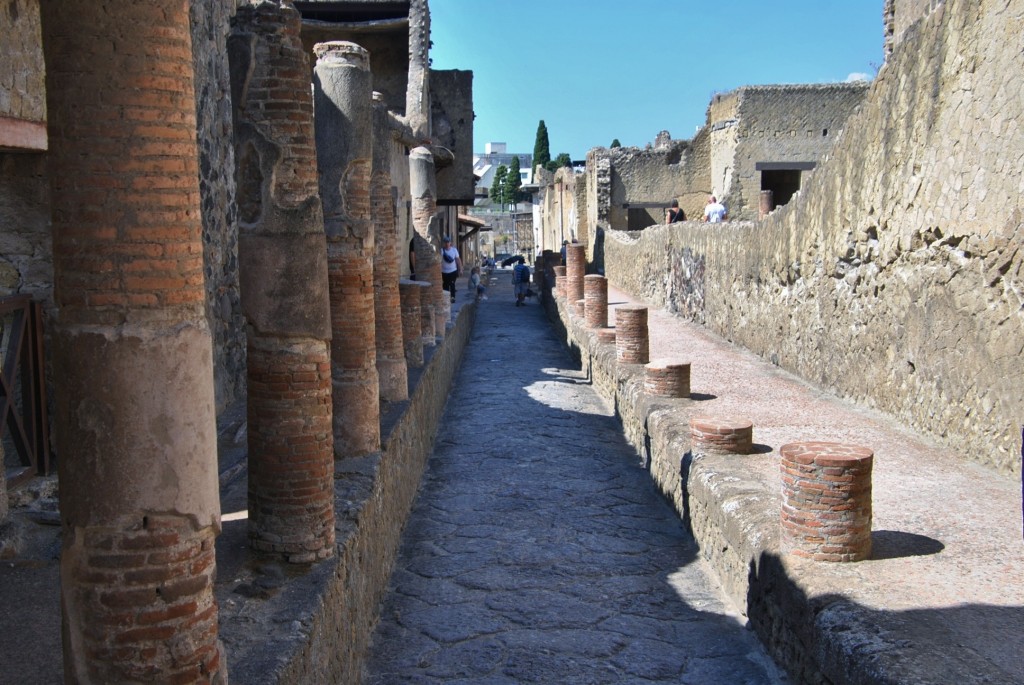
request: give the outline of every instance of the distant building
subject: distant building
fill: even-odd
[[[473,160],[473,173],[476,178],[475,185],[475,194],[478,198],[487,196],[497,169],[502,165],[510,167],[514,157],[518,157],[520,164],[520,177],[523,184],[532,183],[533,172],[532,165],[532,153],[507,153],[507,143],[501,142],[490,142],[485,145],[485,153],[474,153]]]

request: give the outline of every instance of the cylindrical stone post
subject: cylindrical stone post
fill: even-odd
[[[583,318],[585,314],[585,299],[579,299],[572,303],[572,312],[575,317]]]
[[[749,454],[752,449],[752,422],[742,418],[723,416],[699,416],[691,418],[689,426],[692,452],[715,454]]]
[[[608,326],[608,314],[607,307],[608,300],[607,279],[603,276],[595,274],[584,276],[584,293],[585,307],[584,312],[586,325],[591,328],[603,328]]]
[[[671,359],[660,359],[649,362],[645,367],[645,379],[644,386],[645,392],[651,395],[673,398],[688,398],[690,394],[690,363]]]
[[[782,487],[781,527],[783,551],[801,557],[830,562],[860,561],[870,557],[871,551],[873,451],[867,448],[849,444],[825,442],[798,442],[780,447]]]
[[[554,267],[555,281],[554,288],[556,297],[563,298],[566,296],[566,267],[559,265]]]
[[[308,83],[308,59],[300,38],[301,16],[291,5],[265,3],[239,7],[228,43],[232,69],[238,194],[240,216],[239,257],[242,307],[247,320],[248,512],[249,538],[254,549],[294,563],[308,563],[334,555],[334,494],[330,340],[331,334],[326,248],[313,142],[313,105]]]
[[[649,362],[648,307],[640,305],[623,305],[615,308],[616,318],[616,358],[619,363],[632,364],[645,364]]]
[[[402,338],[405,358],[408,366],[417,367],[422,367],[424,363],[423,342],[423,327],[420,301],[423,290],[419,282],[402,279],[399,283],[403,334]]]
[[[318,58],[314,73],[315,130],[321,195],[327,241],[332,330],[333,425],[336,457],[360,456],[380,449],[379,408],[379,381],[376,366],[373,273],[374,239],[370,205],[370,179],[372,148],[372,94],[368,52],[357,44],[341,41],[316,44],[314,50]]]
[[[586,270],[586,258],[584,245],[577,243],[567,244],[566,275],[566,300],[571,303],[584,298],[584,278]]]
[[[597,339],[600,343],[611,344],[615,344],[616,338],[616,333],[614,328],[600,328],[596,330]]]
[[[443,338],[450,311],[450,295],[442,289],[440,220],[437,213],[436,196],[436,172],[433,155],[427,147],[416,147],[409,154],[410,176],[410,185],[412,196],[412,221],[416,234],[414,238],[418,280],[431,283],[421,304],[434,315],[433,336]]]
[[[371,189],[371,213],[374,230],[374,244],[375,248],[373,264],[374,283],[376,362],[379,379],[381,400],[394,402],[408,399],[408,379],[403,337],[403,325],[401,301],[399,291],[400,267],[398,257],[398,240],[395,209],[392,197],[389,114],[381,93],[373,93],[373,143]]]
[[[212,340],[206,317],[192,49],[188,3],[172,0],[131,3],[97,0],[70,8],[61,0],[41,0],[46,75],[55,296],[59,312],[52,331],[56,442],[58,447],[62,536],[60,579],[65,683],[226,682],[225,663],[218,639],[218,612],[213,590],[216,571],[214,545],[220,526]]]
[[[774,208],[773,191],[771,190],[761,190],[759,198],[759,218],[762,219],[772,212]]]

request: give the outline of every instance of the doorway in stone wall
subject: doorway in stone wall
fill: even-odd
[[[788,203],[796,192],[800,189],[802,172],[812,169],[816,165],[812,162],[784,162],[780,163],[760,162],[755,165],[756,170],[760,171],[761,178],[760,189],[772,191],[774,208]]]

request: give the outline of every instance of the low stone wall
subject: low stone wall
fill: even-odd
[[[644,392],[644,365],[617,364],[614,344],[601,343],[582,318],[569,315],[564,300],[546,296],[544,304],[557,335],[564,340],[598,391],[613,402],[624,432],[661,492],[665,495],[695,537],[701,553],[734,606],[747,615],[751,626],[776,661],[794,677],[794,682],[820,684],[893,682],[890,673],[864,673],[868,667],[857,666],[856,644],[851,648],[845,641],[843,622],[857,619],[855,606],[836,597],[811,597],[790,572],[780,551],[779,528],[780,493],[752,475],[747,459],[759,459],[758,455],[744,456],[695,453],[691,448],[689,420],[701,411],[697,402],[652,397]]]
[[[303,685],[310,683],[360,683],[363,660],[397,553],[400,536],[418,490],[454,375],[458,369],[476,317],[476,304],[465,304],[457,313],[456,320],[437,347],[428,348],[428,360],[422,369],[410,371],[412,391],[410,400],[393,404],[383,418],[382,452],[368,457],[339,461],[336,465],[337,556],[314,566],[301,576],[266,582],[271,591],[263,593],[258,582],[244,594],[256,596],[241,600],[237,591],[218,597],[221,604],[221,635],[226,644],[231,681],[254,684]]]

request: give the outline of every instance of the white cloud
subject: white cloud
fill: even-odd
[[[865,73],[854,72],[849,74],[846,79],[846,83],[850,83],[864,81],[869,81],[870,79],[869,75]]]

